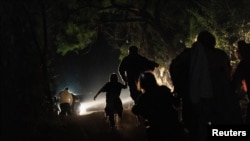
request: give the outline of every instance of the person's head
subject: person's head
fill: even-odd
[[[139,89],[143,89],[145,91],[151,90],[150,89],[155,87],[159,85],[158,84],[154,75],[152,72],[143,72],[145,73],[141,73],[139,79]]]
[[[205,30],[203,31],[202,31],[198,34],[197,41],[198,42],[202,44],[204,46],[210,48],[214,48],[216,43],[216,39],[215,39],[214,35],[213,35],[209,32]]]
[[[138,52],[138,47],[134,46],[130,46],[128,51],[130,55],[131,54],[137,54]]]
[[[110,82],[118,82],[118,77],[116,73],[112,73],[110,76]]]

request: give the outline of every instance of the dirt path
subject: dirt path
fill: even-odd
[[[129,111],[124,111],[123,119],[117,129],[111,129],[109,126],[108,121],[105,117],[104,112],[98,112],[87,115],[79,116],[75,116],[69,117],[63,120],[58,118],[53,124],[42,125],[42,127],[36,139],[50,141],[108,141],[145,141],[145,128],[142,126],[138,126],[138,124],[135,116]]]

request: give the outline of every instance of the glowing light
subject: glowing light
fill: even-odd
[[[105,100],[103,97],[102,99],[90,101],[82,102],[81,103],[79,107],[79,115],[83,115],[92,114],[90,113],[101,111],[99,110],[103,111],[105,107]],[[125,98],[122,98],[122,101],[123,105],[128,104],[128,108],[131,108],[132,106],[133,101],[131,101],[133,100],[129,97]]]
[[[102,101],[98,100],[100,101],[92,101],[86,102],[82,102],[79,109],[80,110],[79,115],[84,115],[89,114],[97,111],[88,111],[88,108],[91,108],[96,107],[102,103],[104,102]]]
[[[160,73],[160,77],[164,77],[165,68],[163,67],[162,67],[159,69]]]

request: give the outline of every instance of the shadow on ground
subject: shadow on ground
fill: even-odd
[[[36,136],[37,140],[46,141],[81,141],[79,140],[86,141],[145,141],[145,127],[139,126],[136,117],[128,110],[124,111],[123,119],[120,123],[117,129],[111,129],[109,126],[108,121],[105,116],[104,112],[97,112],[89,114],[90,115],[74,116],[68,117],[64,119],[60,119],[59,117],[55,118],[54,122],[45,124],[39,125],[40,126],[37,131]]]

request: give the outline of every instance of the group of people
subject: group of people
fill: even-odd
[[[120,97],[121,91],[122,89],[126,89],[128,87],[130,92],[130,96],[134,102],[135,103],[136,103],[138,98],[141,94],[141,92],[137,87],[138,82],[141,72],[143,72],[151,70],[151,71],[155,69],[155,67],[157,67],[160,65],[153,61],[146,58],[147,57],[141,56],[138,52],[138,47],[134,46],[130,46],[132,47],[129,47],[128,54],[121,62],[118,69],[119,75],[124,82],[124,84],[118,82],[118,74],[113,72],[110,76],[110,81],[105,84],[97,93],[94,97],[94,101],[96,99],[98,95],[102,92],[106,92],[106,101],[105,112],[109,119],[111,128],[115,128],[116,127],[114,119],[114,115],[117,114],[120,120],[122,119],[123,106]]]
[[[178,117],[178,112],[175,108],[178,104],[178,100],[172,93],[170,89],[166,86],[162,85],[158,85],[153,70],[159,66],[159,64],[145,57],[141,56],[138,52],[138,47],[134,46],[130,46],[128,51],[128,55],[124,57],[120,64],[118,68],[118,72],[121,78],[124,82],[124,84],[118,82],[118,74],[114,73],[110,74],[110,81],[105,84],[97,93],[94,97],[94,101],[101,92],[106,92],[106,103],[105,112],[109,119],[111,128],[115,128],[114,114],[118,114],[121,120],[122,118],[122,110],[123,112],[122,103],[120,97],[121,90],[124,89],[129,88],[130,96],[134,103],[134,104],[131,110],[134,115],[138,118],[138,121],[143,123],[147,128],[147,137],[148,141],[155,140],[161,140],[174,139],[180,140],[184,139],[184,134],[183,125],[179,122]]]
[[[170,74],[174,85],[174,89],[180,99],[181,97],[183,101],[183,107],[182,111],[183,115],[183,122],[185,127],[189,132],[189,140],[194,141],[206,141],[208,138],[208,127],[215,125],[222,125],[249,124],[249,111],[244,121],[241,116],[241,112],[237,90],[242,86],[242,82],[246,83],[244,92],[249,96],[249,91],[250,61],[249,59],[250,55],[250,45],[242,41],[238,41],[238,51],[241,61],[234,72],[233,72],[228,55],[223,51],[221,49],[215,48],[216,40],[214,36],[209,31],[203,31],[198,34],[197,41],[193,43],[192,47],[186,49],[173,60],[170,66]]]
[[[111,128],[115,128],[114,114],[117,114],[122,119],[123,106],[120,97],[122,89],[129,88],[130,95],[134,102],[134,104],[131,110],[133,114],[144,119],[147,130],[147,137],[148,141],[157,140],[175,140],[206,141],[208,137],[207,127],[210,125],[224,124],[228,125],[237,124],[249,124],[249,113],[250,106],[248,101],[248,108],[246,120],[242,119],[240,110],[239,97],[236,92],[241,88],[249,98],[250,80],[250,49],[249,44],[243,41],[238,41],[238,50],[240,62],[233,73],[228,55],[221,49],[215,48],[216,42],[214,35],[207,31],[203,31],[198,34],[197,41],[193,43],[192,48],[187,48],[173,59],[169,68],[170,74],[174,87],[174,93],[166,86],[158,84],[153,71],[160,65],[155,62],[148,59],[140,55],[136,46],[129,47],[128,54],[121,62],[118,68],[118,73],[112,73],[109,80],[97,93],[94,97],[94,101],[101,92],[106,92],[106,103],[105,112],[109,119]],[[176,108],[180,105],[180,98],[182,101],[182,122],[178,117],[178,112]],[[124,82],[124,85],[118,81],[119,75]],[[65,105],[66,109],[69,107]]]
[[[107,104],[105,109],[106,113],[110,118],[111,127],[114,127],[114,114],[118,113],[119,117],[122,118],[122,104],[119,97],[122,89],[129,88],[131,98],[134,100],[134,105],[131,110],[135,115],[144,119],[147,127],[147,140],[161,139],[162,140],[173,139],[177,140],[206,141],[208,137],[207,129],[209,125],[219,125],[224,124],[228,125],[237,124],[249,124],[249,107],[245,120],[242,117],[241,109],[239,101],[239,96],[237,92],[241,89],[249,96],[250,54],[250,45],[243,41],[238,41],[238,55],[241,61],[233,73],[229,57],[222,49],[215,48],[216,42],[214,35],[207,31],[203,31],[198,34],[197,41],[193,43],[192,48],[187,48],[173,59],[169,69],[172,81],[174,85],[174,93],[166,86],[158,85],[153,72],[154,69],[160,65],[138,54],[138,48],[134,46],[129,47],[129,53],[121,62],[118,69],[119,74],[125,84],[118,82],[118,75],[115,73],[111,74],[110,81],[95,95],[94,100],[100,92],[106,92],[106,100]],[[182,121],[179,120],[176,107],[180,106],[180,98],[182,101]],[[112,85],[110,83],[117,83]]]

